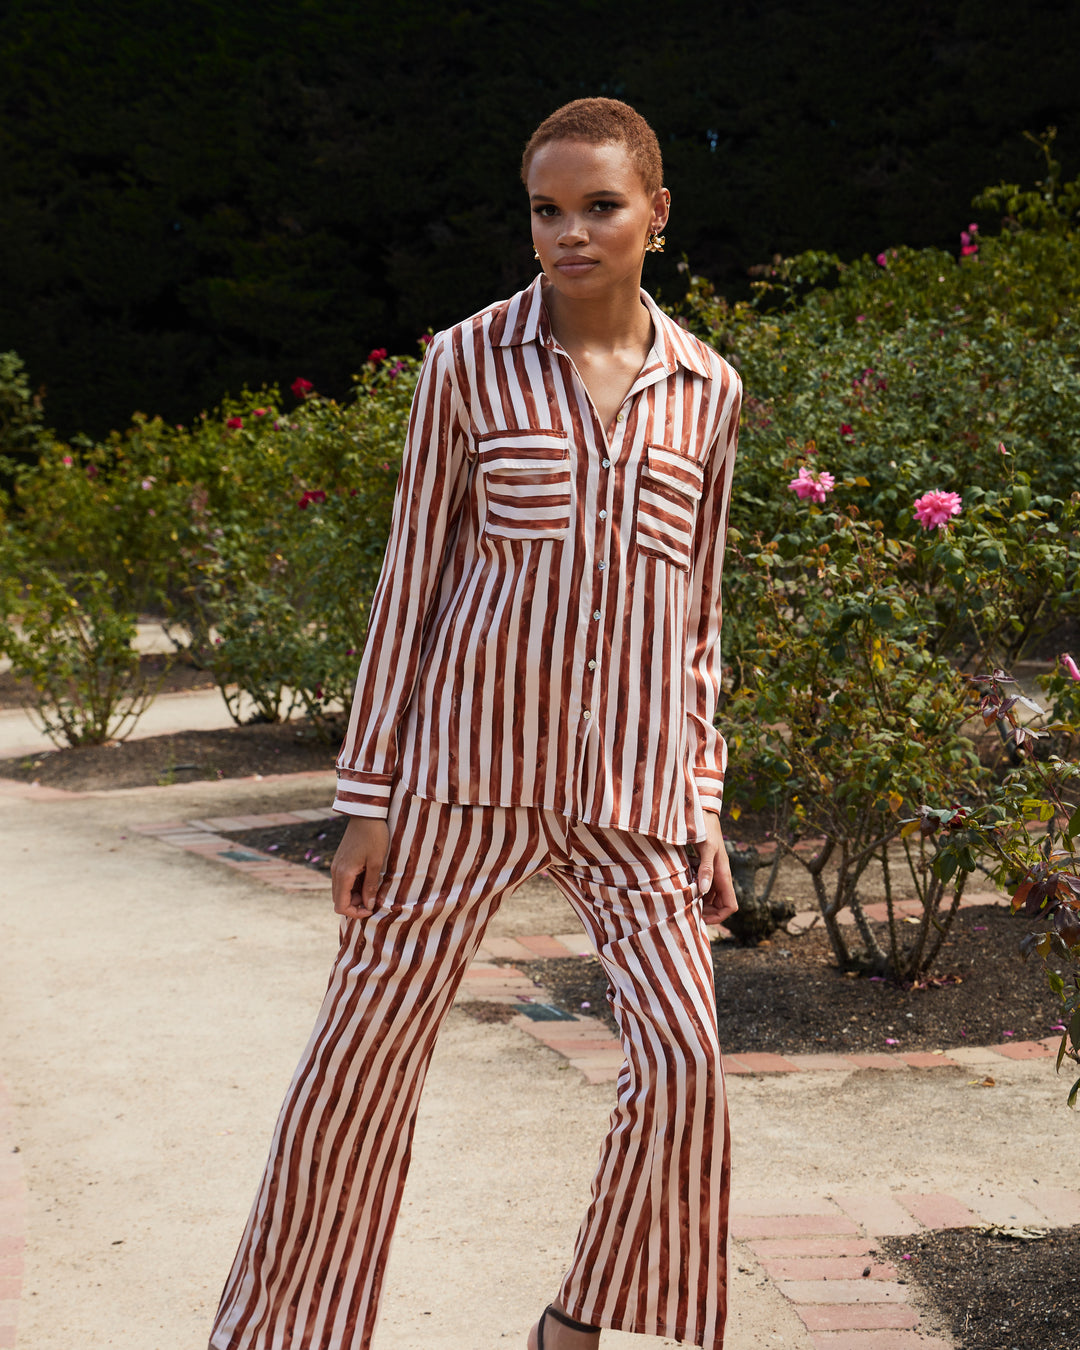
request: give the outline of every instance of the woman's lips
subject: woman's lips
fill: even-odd
[[[574,257],[561,260],[554,265],[563,275],[573,276],[583,275],[594,268],[597,264],[596,260],[589,258]]]

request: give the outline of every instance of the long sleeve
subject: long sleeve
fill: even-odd
[[[414,396],[386,553],[374,598],[346,736],[337,762],[338,788],[334,809],[347,814],[386,817],[399,752],[398,733],[417,681],[426,624],[439,587],[448,535],[463,497],[468,466],[458,400],[453,383],[446,335],[441,333],[429,347]]]
[[[714,724],[721,685],[722,570],[732,479],[737,443],[742,383],[729,367],[730,384],[709,462],[695,538],[687,627],[686,678],[686,714],[693,775],[703,811],[721,812],[728,747]]]

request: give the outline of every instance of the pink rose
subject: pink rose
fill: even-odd
[[[1061,664],[1073,682],[1080,682],[1080,668],[1074,660],[1069,654],[1062,654],[1060,658]]]
[[[231,429],[242,429],[244,425],[242,417],[234,416],[226,420],[226,426]]]
[[[876,260],[877,264],[883,268],[887,266],[887,256],[885,252],[882,252],[877,255]]]
[[[257,417],[261,417],[266,416],[269,410],[265,408],[258,408],[254,410],[254,415]]]
[[[434,340],[433,335],[429,334],[422,334],[419,339],[424,348],[428,347]]]
[[[978,244],[974,238],[978,228],[976,224],[972,224],[968,230],[962,230],[960,233],[961,245],[961,255],[966,257],[978,253]]]
[[[72,467],[74,463],[73,457],[69,455],[65,455],[62,459],[63,465],[68,468]]]
[[[295,398],[299,400],[307,398],[314,390],[313,384],[308,380],[298,377],[290,387],[291,391]]]
[[[835,478],[825,470],[815,473],[802,466],[797,477],[789,482],[787,486],[802,500],[808,499],[821,505],[826,501],[827,495],[835,488]]]
[[[951,517],[960,514],[963,501],[958,493],[934,490],[926,493],[914,502],[913,507],[915,516],[924,530],[929,530],[935,527],[941,529],[946,527]]]

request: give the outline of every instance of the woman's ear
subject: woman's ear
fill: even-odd
[[[651,229],[655,232],[662,232],[666,226],[670,209],[670,192],[665,188],[660,188],[654,197]]]

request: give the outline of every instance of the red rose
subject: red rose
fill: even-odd
[[[369,353],[367,360],[369,364],[377,365],[387,358],[387,349],[380,348],[374,349]]]
[[[293,394],[298,400],[306,398],[313,392],[314,388],[313,384],[308,380],[298,377],[290,387]]]
[[[242,429],[244,424],[242,418],[238,416],[227,418],[226,426],[231,429]]]
[[[306,510],[309,505],[313,503],[321,503],[326,501],[326,492],[322,490],[306,490],[298,501],[298,505],[299,509]]]

